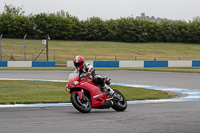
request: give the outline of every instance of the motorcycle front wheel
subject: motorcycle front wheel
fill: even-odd
[[[118,95],[122,95],[120,96],[124,99],[120,101],[118,100],[113,100],[113,104],[112,108],[117,111],[124,111],[127,107],[127,102],[125,98],[122,93],[115,89],[113,89],[115,93],[120,94]]]
[[[90,112],[92,107],[91,102],[89,98],[85,96],[85,98],[81,99],[80,98],[77,93],[72,93],[71,96],[71,101],[74,107],[79,111],[83,113],[89,113]]]

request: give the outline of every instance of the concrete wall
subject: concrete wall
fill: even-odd
[[[0,67],[55,67],[55,61],[0,61]]]
[[[94,65],[92,66],[97,67],[119,67],[119,61],[94,61]]]
[[[32,67],[32,61],[8,61],[7,63],[7,67]]]
[[[7,61],[0,61],[0,67],[7,67]]]
[[[192,67],[192,61],[182,60],[184,61],[168,61],[168,66],[171,67]]]
[[[168,61],[144,61],[144,67],[168,67]]]
[[[200,61],[192,61],[192,67],[200,67]]]
[[[95,67],[121,67],[119,68],[128,67],[142,67],[140,68],[145,67],[200,67],[200,60],[195,61],[189,60],[181,60],[183,61],[177,60],[179,61],[89,61],[89,63],[93,65]],[[67,67],[74,67],[73,61],[67,61]],[[87,60],[86,62],[88,62]]]
[[[195,61],[189,60],[183,60],[181,61],[85,61],[96,67],[133,67],[200,67],[200,60],[193,60]],[[55,67],[55,62],[53,61],[0,61],[0,67]],[[67,61],[67,67],[74,67],[73,61]]]
[[[119,67],[144,67],[144,61],[119,61]]]
[[[55,67],[55,62],[53,61],[33,61],[32,63],[32,67]]]

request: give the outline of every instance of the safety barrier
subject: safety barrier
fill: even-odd
[[[32,61],[32,67],[55,67],[55,61]]]
[[[168,67],[168,61],[144,61],[144,67]]]
[[[0,67],[55,67],[55,61],[0,61]]]
[[[191,60],[181,60],[183,61],[178,60],[176,61],[85,61],[88,62],[95,67],[118,67],[122,68],[123,67],[200,67],[200,60],[193,61]],[[74,67],[73,61],[67,61],[67,67]]]
[[[192,61],[169,61],[168,64],[169,67],[192,67]]]
[[[0,61],[0,67],[7,67],[7,61]]]
[[[183,61],[177,60],[179,61],[85,61],[88,62],[95,67],[121,67],[119,68],[126,67],[200,67],[200,60],[181,60]],[[55,61],[0,61],[0,67],[55,67]],[[67,67],[74,67],[73,61],[67,61]]]
[[[199,67],[200,65],[200,61],[192,61],[192,66],[195,67]]]
[[[119,67],[119,61],[94,61],[94,67]]]

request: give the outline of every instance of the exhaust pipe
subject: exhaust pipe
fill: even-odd
[[[104,102],[102,107],[104,108],[108,108],[108,109],[113,106],[113,102],[110,100],[105,100],[105,102]]]

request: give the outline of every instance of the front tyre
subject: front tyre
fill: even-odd
[[[83,113],[88,113],[91,111],[92,105],[91,107],[91,102],[89,98],[85,96],[85,98],[84,99],[80,99],[80,98],[77,93],[72,93],[71,96],[71,101],[74,107],[79,111]]]
[[[127,107],[127,102],[125,98],[122,93],[115,89],[113,89],[115,93],[119,94],[119,96],[120,94],[123,99],[124,100],[113,100],[113,104],[112,108],[117,111],[124,111]]]

